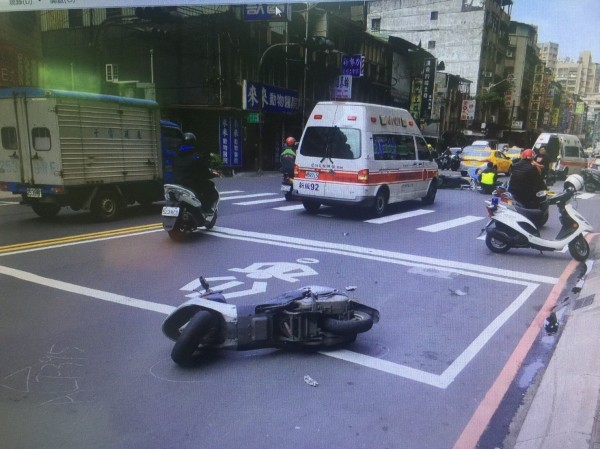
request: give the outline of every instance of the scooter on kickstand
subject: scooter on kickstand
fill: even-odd
[[[203,227],[210,229],[216,224],[218,213],[219,192],[213,186],[215,199],[213,204],[208,208],[203,205],[202,202],[193,191],[180,185],[172,184],[164,184],[164,191],[166,203],[162,210],[163,227],[168,233],[171,239],[177,241],[184,241],[190,236],[192,232],[198,228]]]
[[[218,349],[249,350],[266,348],[315,349],[337,346],[355,341],[357,334],[368,331],[379,319],[379,311],[348,297],[345,293],[331,287],[308,286],[287,292],[259,304],[243,305],[228,304],[221,292],[211,290],[206,280],[200,276],[199,283],[204,290],[198,292],[198,296],[190,299],[179,306],[167,317],[162,326],[163,333],[175,342],[170,355],[174,362],[181,365],[190,365],[200,361],[205,351]]]
[[[579,175],[571,175],[564,181],[564,191],[548,199],[548,204],[555,204],[559,211],[559,219],[562,226],[558,234],[554,240],[549,240],[541,237],[539,230],[533,222],[518,212],[512,207],[501,202],[499,197],[495,197],[485,202],[488,215],[490,219],[482,231],[486,233],[485,244],[493,253],[505,253],[512,248],[529,248],[544,251],[559,251],[568,246],[571,256],[578,261],[584,261],[589,257],[590,247],[583,234],[593,231],[592,226],[568,203],[584,185],[583,178]]]

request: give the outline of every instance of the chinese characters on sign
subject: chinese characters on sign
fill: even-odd
[[[241,124],[239,119],[232,117],[221,117],[219,121],[220,143],[220,154],[224,165],[229,166],[238,166],[242,165],[242,137]]]
[[[411,87],[410,108],[410,112],[412,116],[416,118],[420,117],[421,106],[422,90],[422,79],[416,78],[412,80]]]
[[[347,75],[355,77],[363,77],[364,73],[365,57],[359,54],[357,55],[346,55],[342,56],[342,75]]]
[[[243,92],[243,110],[260,111],[282,113],[293,113],[298,111],[299,107],[299,100],[298,93],[295,91],[278,87],[251,81],[245,80]]]
[[[436,58],[424,58],[423,79],[422,95],[421,116],[423,118],[430,118],[433,105],[433,94],[435,78],[436,62]]]
[[[334,82],[334,93],[335,93],[334,97],[337,99],[351,99],[352,95],[352,76],[348,75],[340,75]]]

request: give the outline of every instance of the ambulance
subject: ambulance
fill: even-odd
[[[565,178],[570,174],[575,174],[580,172],[582,168],[586,168],[588,164],[585,152],[578,137],[574,135],[554,133],[541,133],[537,139],[533,147],[536,152],[540,147],[545,147],[552,163],[552,168],[561,178]]]
[[[408,111],[394,107],[352,102],[319,102],[311,113],[301,138],[296,158],[294,182],[294,195],[300,198],[307,212],[316,213],[322,205],[344,205],[368,207],[374,216],[384,215],[388,204],[417,199],[428,205],[434,203],[438,184],[438,167],[415,121]]]

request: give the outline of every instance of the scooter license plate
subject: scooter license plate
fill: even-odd
[[[286,185],[282,184],[281,187],[281,191],[288,192],[292,190],[292,186],[288,185]]]
[[[162,210],[162,216],[169,217],[177,217],[179,214],[180,207],[174,207],[164,206]]]

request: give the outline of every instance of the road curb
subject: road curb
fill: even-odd
[[[600,304],[600,234],[590,234],[591,255],[586,265],[588,270],[570,293],[568,303],[563,307],[568,307],[564,327],[548,366],[544,372],[531,404],[518,434],[514,449],[569,449],[596,448],[600,447],[600,419],[597,415],[600,395]]]

